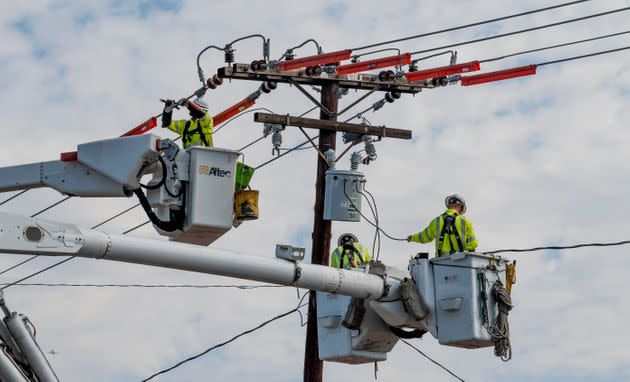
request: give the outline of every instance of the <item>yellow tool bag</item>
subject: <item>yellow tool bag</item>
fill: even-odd
[[[253,220],[258,219],[259,210],[258,207],[258,202],[259,190],[240,190],[235,192],[234,205],[234,218],[237,220]]]

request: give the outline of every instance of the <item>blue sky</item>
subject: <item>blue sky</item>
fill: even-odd
[[[482,250],[626,239],[629,181],[623,175],[628,171],[630,65],[627,51],[616,54],[539,69],[537,76],[474,87],[450,86],[403,98],[367,116],[373,124],[414,130],[411,142],[387,140],[377,144],[379,159],[363,169],[378,203],[382,227],[393,236],[405,236],[418,230],[441,211],[444,194],[463,193]],[[44,2],[0,5],[0,31],[5,38],[0,50],[0,103],[3,112],[5,145],[0,155],[3,166],[52,160],[81,143],[116,136],[161,111],[160,98],[180,98],[198,87],[195,58],[202,47],[258,32],[270,37],[273,57],[309,38],[316,38],[327,52],[545,6],[542,0],[487,5],[480,0],[369,2],[358,4],[347,1],[253,3],[252,2],[183,1]],[[63,381],[136,381],[296,305],[294,289],[172,291],[14,287],[5,294],[11,308],[27,314],[37,323],[40,346],[60,352],[50,360]],[[630,314],[623,278],[630,262],[623,248],[517,254],[519,277],[510,318],[515,358],[507,365],[494,358],[491,349],[468,351],[440,346],[432,337],[415,344],[469,381],[630,381],[628,338],[622,318]],[[270,258],[277,242],[310,247],[315,167],[314,153],[305,149],[258,171],[253,179],[261,194],[261,218],[228,232],[214,246]],[[300,380],[304,330],[293,315],[164,376],[160,381],[205,381],[210,373],[218,380]],[[78,259],[37,277],[33,282],[239,283],[232,279],[138,266]],[[457,49],[460,63],[622,30],[627,21],[625,14]],[[494,25],[398,44],[399,49],[411,51],[625,6],[626,0],[587,3]],[[379,366],[379,380],[392,381],[413,378],[448,382],[452,378],[401,344]],[[74,199],[42,216],[89,226],[136,203],[134,199]],[[627,36],[495,62],[483,67],[494,70],[627,45]],[[257,105],[282,113],[298,114],[312,106],[292,87],[280,85],[276,91],[259,99]],[[259,137],[263,129],[244,116],[215,136],[217,147],[238,148]],[[206,96],[213,114],[256,90],[257,83],[229,81]],[[62,197],[51,190],[37,190],[0,208],[27,216]],[[381,260],[405,270],[410,256],[426,247],[383,240]],[[325,364],[325,381],[372,380],[372,365],[356,366]],[[373,228],[364,223],[333,223],[333,240],[342,232],[353,231],[365,242],[372,242]],[[146,219],[139,209],[102,227],[118,234]],[[270,159],[271,143],[267,138],[246,151],[247,162],[255,165]],[[2,276],[5,283],[51,264],[56,259],[39,259]],[[258,40],[237,44],[237,59],[246,62],[261,58]],[[220,54],[210,53],[201,59],[207,75],[224,63]],[[302,140],[300,132],[288,130],[283,135],[287,146]],[[0,270],[17,263],[21,257],[2,255]],[[362,93],[352,92],[339,103],[346,106]],[[144,227],[137,235],[157,238],[151,227]],[[446,65],[448,58],[441,56],[424,65]],[[310,45],[297,52],[300,57],[313,51]],[[366,107],[381,97],[375,94],[364,102]],[[169,132],[155,130],[159,136],[173,137]]]

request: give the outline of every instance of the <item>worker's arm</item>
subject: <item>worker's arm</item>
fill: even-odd
[[[213,147],[213,139],[212,135],[213,129],[213,118],[208,114],[207,114],[202,118],[201,123],[202,131],[205,137],[209,147]]]
[[[336,249],[331,253],[330,258],[330,266],[334,268],[339,268],[340,266],[340,257],[339,257],[337,249]]]
[[[467,251],[474,251],[478,245],[478,241],[475,235],[472,224],[470,220],[471,219],[466,219],[466,222],[465,227],[466,231],[465,235],[466,237],[466,241],[465,246]]]
[[[361,257],[364,264],[369,263],[372,259],[370,252],[366,246],[362,244],[360,244],[360,249],[359,249],[361,253]]]
[[[436,236],[436,220],[437,218],[432,220],[426,228],[422,231],[414,234],[410,236],[409,241],[421,243],[428,243],[434,240]]]
[[[182,136],[187,120],[177,120],[175,121],[171,121],[169,125],[165,126],[163,126],[176,133]]]

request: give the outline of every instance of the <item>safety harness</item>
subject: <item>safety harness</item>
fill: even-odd
[[[349,255],[345,256],[345,258],[347,258],[349,262],[350,261],[350,257],[354,258],[354,254],[356,254],[360,263],[357,265],[362,265],[364,264],[364,260],[362,256],[353,244],[352,249],[351,249],[346,250],[342,245],[342,250],[339,255],[340,257],[340,269],[345,269],[344,259],[344,254],[347,250]],[[350,264],[351,266],[351,261]]]
[[[443,254],[442,249],[444,245],[444,236],[447,234],[450,246],[450,252],[447,254],[449,255],[456,252],[454,244],[452,240],[452,236],[455,236],[456,242],[460,250],[463,250],[464,248],[460,235],[455,226],[456,218],[459,214],[457,212],[452,215],[445,213],[442,215],[444,223],[439,236],[438,241],[437,257],[441,257]]]
[[[201,119],[197,119],[197,128],[193,130],[189,130],[190,126],[192,125],[191,120],[187,121],[182,135],[182,139],[185,147],[191,140],[191,136],[198,133],[202,141],[206,147],[210,147],[206,137],[202,130],[201,125]]]

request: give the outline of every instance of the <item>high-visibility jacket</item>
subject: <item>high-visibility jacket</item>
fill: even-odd
[[[181,136],[184,147],[185,148],[192,146],[200,146],[213,147],[212,135],[213,125],[213,118],[207,113],[203,118],[193,118],[189,120],[181,120],[171,121],[170,125],[166,127],[168,128]]]
[[[456,252],[467,251],[473,251],[477,248],[478,241],[475,236],[471,220],[460,214],[455,210],[447,209],[445,213],[433,219],[423,231],[412,235],[411,242],[428,243],[435,240],[436,253],[436,257],[446,256]],[[439,239],[445,226],[445,215],[455,216],[454,222],[453,233],[449,234],[445,232],[442,240]],[[458,234],[464,249],[460,248],[457,239]]]
[[[339,246],[331,253],[330,262],[330,267],[346,269],[356,268],[371,261],[371,256],[367,247],[362,244],[355,242],[354,245],[355,250],[344,249],[343,246]]]

